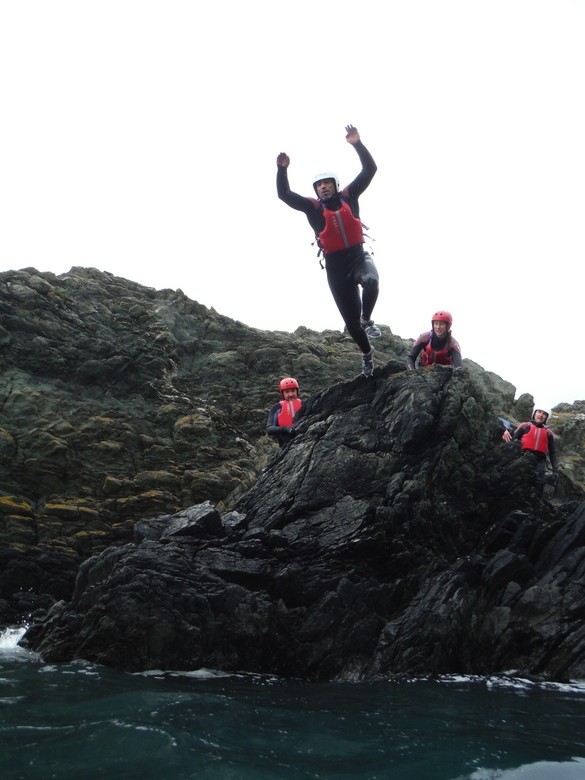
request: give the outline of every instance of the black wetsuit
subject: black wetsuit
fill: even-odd
[[[521,441],[525,435],[529,433],[532,426],[543,429],[545,431],[547,439],[547,448],[546,452],[539,451],[531,449],[523,449],[523,452],[531,453],[535,457],[536,472],[535,484],[539,495],[543,495],[546,478],[546,456],[548,455],[555,477],[558,473],[558,462],[556,452],[555,439],[553,434],[545,425],[533,422],[521,423],[513,433],[512,439]]]
[[[294,436],[293,425],[279,425],[279,416],[282,410],[281,402],[279,401],[272,407],[268,415],[267,426],[266,433],[277,440],[280,447],[284,447]]]
[[[376,267],[369,253],[365,250],[362,242],[345,249],[324,254],[328,283],[337,306],[349,333],[365,355],[371,351],[371,346],[361,322],[370,320],[379,293],[379,279]],[[325,227],[324,208],[336,211],[341,207],[340,196],[347,202],[354,217],[359,218],[359,209],[358,198],[370,183],[378,168],[371,155],[360,140],[354,146],[363,168],[353,182],[327,201],[302,196],[290,190],[286,166],[278,166],[277,175],[277,192],[280,199],[296,210],[303,211],[317,236]],[[359,285],[363,291],[360,299]]]

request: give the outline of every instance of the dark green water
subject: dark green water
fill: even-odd
[[[255,676],[223,676],[210,673],[127,675],[83,662],[53,666],[16,647],[17,632],[0,634],[0,776],[1,780],[68,778],[127,780],[239,779],[292,778],[428,780],[585,780],[585,684],[537,685],[521,680],[446,678],[440,680],[378,683],[309,684]]]

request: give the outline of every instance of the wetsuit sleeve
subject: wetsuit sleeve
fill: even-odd
[[[277,166],[277,177],[276,181],[278,198],[294,209],[301,211],[308,215],[315,211],[315,206],[313,200],[291,191],[288,180],[287,168],[283,166]]]
[[[530,427],[529,423],[523,423],[517,427],[512,436],[512,440],[521,440],[523,436],[527,433]]]
[[[278,420],[278,415],[280,411],[280,403],[276,403],[271,409],[268,416],[267,425],[267,435],[278,435],[279,431]]]
[[[451,339],[451,355],[453,367],[457,368],[462,366],[462,358],[460,346],[455,339]]]
[[[551,466],[555,474],[558,470],[558,462],[556,452],[556,446],[554,436],[550,430],[547,431],[548,439],[548,453],[550,460]]]
[[[370,184],[377,170],[377,166],[370,153],[360,140],[354,147],[362,165],[362,170],[354,180],[345,189],[350,197],[357,198]]]
[[[416,361],[425,344],[427,343],[429,336],[428,332],[420,335],[408,354],[406,362],[407,368],[412,368],[414,369]]]
[[[462,367],[462,357],[459,351],[454,350],[452,354],[452,363],[454,368],[457,368]]]

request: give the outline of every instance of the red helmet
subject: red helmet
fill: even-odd
[[[297,380],[291,377],[281,379],[279,386],[279,389],[281,393],[286,389],[296,388],[298,391],[299,387]]]
[[[442,310],[435,312],[432,316],[431,322],[439,321],[447,323],[448,329],[449,331],[451,328],[453,319],[451,314],[449,312]]]

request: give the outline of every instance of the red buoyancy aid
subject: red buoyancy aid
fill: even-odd
[[[321,248],[327,254],[346,249],[364,242],[363,230],[361,221],[352,214],[349,204],[342,199],[340,209],[335,211],[323,207],[323,213],[325,220],[325,227],[318,235]]]
[[[449,348],[446,347],[438,351],[433,350],[431,346],[431,341],[429,338],[429,341],[421,353],[421,362],[424,366],[433,364],[448,365],[452,365],[452,358],[449,354]]]
[[[521,437],[521,448],[545,454],[548,452],[549,446],[548,429],[544,426],[538,426],[530,423],[530,427],[527,432]]]
[[[277,426],[291,426],[295,415],[302,405],[302,401],[298,397],[290,400],[284,400],[280,402],[281,410],[278,415],[277,422]]]

